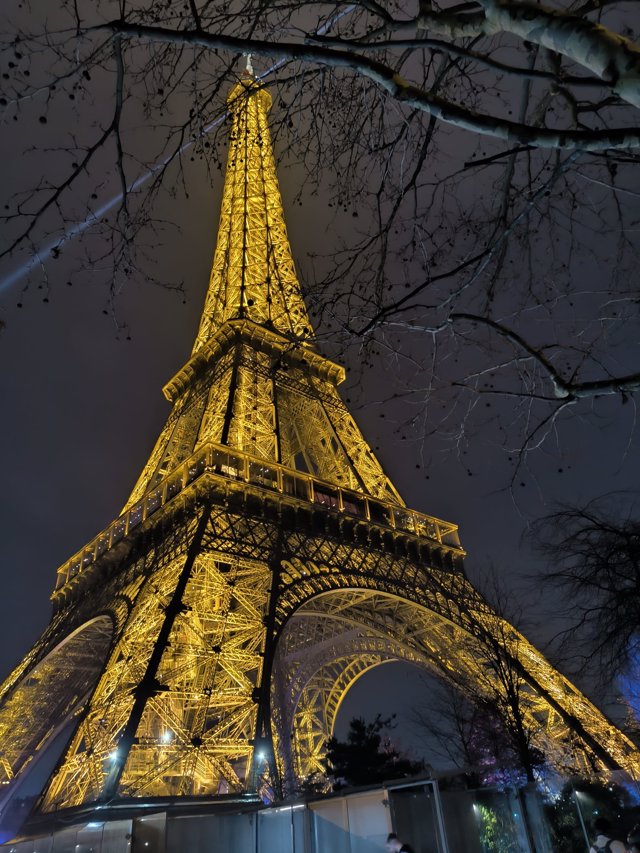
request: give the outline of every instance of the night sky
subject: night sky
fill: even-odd
[[[147,248],[168,282],[184,282],[184,297],[131,276],[117,301],[117,313],[125,325],[119,330],[105,310],[106,292],[95,269],[72,270],[79,264],[80,240],[70,240],[60,255],[27,278],[6,282],[27,257],[5,260],[0,267],[0,316],[5,325],[0,334],[0,399],[2,403],[2,467],[0,559],[3,593],[0,602],[0,674],[5,675],[22,657],[47,623],[56,568],[119,514],[170,409],[160,389],[188,358],[203,302],[215,240],[221,179],[211,180],[198,159],[187,170],[188,199],[177,184],[175,196],[161,194],[155,213],[181,225],[158,235]],[[540,566],[523,536],[529,520],[550,509],[554,501],[585,501],[612,490],[634,490],[640,471],[640,451],[633,405],[604,400],[566,422],[512,486],[501,435],[487,427],[474,435],[464,459],[436,438],[424,441],[400,439],[407,411],[383,401],[397,382],[392,363],[382,355],[374,368],[347,381],[344,394],[364,433],[409,507],[459,523],[472,579],[492,563],[521,600],[526,635],[543,645],[562,622],[550,622],[544,590],[534,583],[522,592],[525,577]],[[26,107],[18,122],[5,124],[0,155],[2,185],[9,193],[26,185],[35,170],[57,172],[57,156],[43,149],[58,143],[70,119],[70,112],[49,113],[46,127],[38,122],[38,110]],[[322,195],[305,198],[302,208],[295,201],[304,173],[293,163],[279,172],[291,243],[301,281],[311,278],[310,253],[325,250],[337,230],[330,227],[334,215]],[[368,682],[365,677],[344,704],[343,720],[356,713],[398,711],[402,719],[423,688],[409,668],[384,666]],[[110,197],[115,181],[105,158],[105,185],[96,189],[97,205]],[[589,272],[595,279],[605,274],[612,255],[603,242],[602,266]],[[359,364],[356,348],[344,354],[345,367]],[[81,121],[82,106],[73,113],[73,121]],[[35,242],[46,244],[45,228]],[[78,197],[79,212],[87,200]]]

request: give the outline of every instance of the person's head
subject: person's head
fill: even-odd
[[[611,828],[610,822],[606,818],[600,817],[595,819],[593,823],[593,829],[596,835],[608,835]]]
[[[396,853],[401,850],[402,845],[400,841],[395,833],[390,833],[387,838],[386,844],[387,850],[391,853]]]
[[[627,848],[630,853],[640,853],[640,825],[636,825],[629,834],[627,838]]]

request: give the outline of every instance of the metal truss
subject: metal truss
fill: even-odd
[[[188,379],[178,374],[167,387],[170,399],[175,399],[174,408],[147,464],[125,507],[125,512],[207,442],[229,446],[258,458],[311,474],[328,483],[355,490],[401,505],[401,500],[340,397],[335,384],[345,375],[329,361],[316,355],[313,364],[316,376],[298,366],[300,347],[274,333],[246,321],[227,324],[223,332],[211,339],[208,346],[216,360],[209,374],[209,361],[198,355],[181,371]],[[174,385],[180,389],[178,398],[174,398]]]
[[[289,759],[293,764],[292,778],[304,779],[322,771],[325,742],[332,732],[339,707],[352,684],[369,669],[391,660],[403,660],[452,682],[457,688],[472,684],[475,696],[481,687],[489,696],[500,690],[492,667],[487,665],[487,653],[485,645],[466,630],[422,606],[369,591],[339,590],[312,599],[297,610],[287,623],[279,645],[276,684],[288,686],[286,697],[280,692],[273,698],[283,709],[278,718],[280,727],[291,731],[295,739]],[[559,770],[592,772],[594,757],[586,742],[578,743],[570,724],[577,707],[570,701],[560,708],[536,687],[538,677],[547,688],[554,685],[556,695],[567,688],[567,682],[538,654],[536,680],[530,680],[532,672],[523,670],[518,680],[523,713],[534,743]],[[576,690],[581,718],[590,717],[596,731],[601,732],[604,719]],[[509,634],[517,644],[516,652],[522,658],[529,658],[533,648],[509,626]],[[620,743],[627,758],[634,752],[630,744]],[[567,746],[572,740],[575,747],[569,751]]]
[[[64,725],[82,708],[102,668],[112,638],[113,624],[107,615],[92,620],[82,627],[69,634],[29,671],[28,676],[21,679],[4,704],[0,722],[0,742],[3,746],[0,762],[0,785],[9,783],[24,770],[40,749],[53,739]]]
[[[311,334],[311,327],[298,282],[287,235],[267,117],[271,104],[270,94],[250,79],[244,79],[231,91],[228,101],[233,117],[226,178],[223,193],[217,243],[209,287],[199,330],[194,347],[195,354],[227,320],[245,316],[261,325],[281,331],[297,340],[303,340]]]
[[[267,125],[268,93],[247,78],[231,93],[232,131],[218,242],[201,325],[190,361],[164,386],[173,410],[121,515],[59,568],[53,596],[54,617],[40,639],[0,689],[0,780],[9,788],[33,766],[59,732],[68,727],[69,742],[45,789],[38,809],[49,812],[122,798],[206,797],[257,789],[281,794],[322,769],[324,746],[346,692],[366,670],[399,659],[481,692],[500,689],[489,665],[492,647],[514,666],[528,726],[549,760],[561,769],[582,765],[605,772],[620,768],[637,780],[640,764],[637,748],[478,595],[464,575],[456,525],[406,508],[336,391],[345,371],[315,351],[286,235]]]

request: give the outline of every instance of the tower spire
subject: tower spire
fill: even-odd
[[[249,55],[245,77],[232,89],[227,100],[232,122],[228,160],[221,209],[217,243],[201,322],[193,350],[194,355],[228,320],[243,318],[268,327],[298,341],[308,338],[311,330],[288,240],[267,117],[273,98],[255,79]]]

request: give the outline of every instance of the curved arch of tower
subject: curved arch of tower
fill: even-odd
[[[71,630],[58,641],[45,645],[38,661],[22,672],[4,698],[0,718],[0,742],[3,746],[0,762],[0,783],[8,785],[17,783],[30,768],[39,753],[44,753],[60,731],[79,715],[94,687],[106,660],[113,634],[113,620],[107,615],[100,615]]]
[[[323,748],[346,692],[363,673],[390,660],[402,660],[451,680],[455,672],[480,691],[501,689],[489,667],[491,649],[515,667],[526,718],[536,743],[559,769],[571,762],[638,777],[640,761],[635,747],[520,634],[491,610],[465,577],[456,525],[406,508],[336,390],[345,371],[317,352],[289,248],[267,123],[270,95],[248,76],[229,95],[232,126],[217,245],[202,319],[190,360],[163,389],[174,407],[121,515],[58,570],[51,625],[0,690],[0,773],[4,782],[16,781],[52,740],[62,720],[69,726],[69,740],[37,806],[44,813],[124,799],[208,797],[254,789],[266,771],[276,792],[322,769]]]

